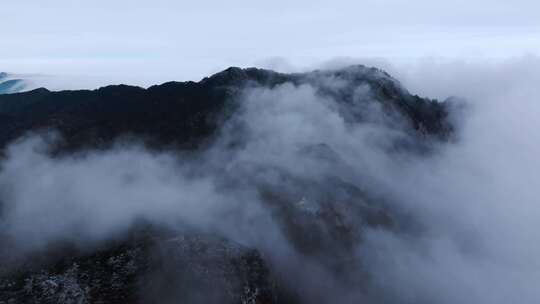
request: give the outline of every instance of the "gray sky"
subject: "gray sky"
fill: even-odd
[[[84,1],[78,0],[1,0],[0,16],[1,25],[0,69],[12,72],[105,77],[140,84],[146,84],[173,79],[196,79],[231,65],[246,66],[254,65],[286,69],[288,67],[307,67],[340,57],[365,58],[383,58],[392,62],[405,62],[427,57],[446,58],[498,59],[540,53],[540,4],[534,0],[501,1],[497,0],[411,1],[389,0],[345,1],[249,1],[243,0],[221,1],[182,1],[160,0],[149,1],[105,0]]]

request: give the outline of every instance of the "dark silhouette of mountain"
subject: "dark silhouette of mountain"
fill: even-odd
[[[53,128],[61,132],[70,147],[107,145],[120,136],[132,136],[143,139],[151,146],[169,145],[192,149],[217,130],[224,117],[238,106],[238,100],[234,98],[243,88],[256,86],[271,87],[286,83],[297,85],[311,84],[323,95],[333,96],[338,103],[351,103],[356,89],[363,84],[369,85],[373,93],[373,99],[379,102],[390,112],[399,113],[408,120],[414,129],[431,136],[443,139],[450,133],[451,127],[445,119],[446,115],[445,104],[411,95],[387,74],[379,70],[362,66],[353,66],[348,68],[330,71],[316,71],[308,73],[286,74],[255,68],[242,69],[233,67],[197,82],[170,82],[146,88],[123,85],[106,86],[96,90],[85,90],[52,92],[42,88],[27,92],[0,96],[0,145],[4,144],[30,130]],[[347,85],[338,89],[330,88],[322,79],[341,79],[347,81]],[[353,113],[344,113],[352,119],[362,120]]]

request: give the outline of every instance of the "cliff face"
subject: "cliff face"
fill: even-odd
[[[370,275],[362,272],[362,262],[357,253],[366,229],[378,229],[390,231],[413,230],[401,217],[400,211],[390,208],[380,191],[373,191],[372,185],[344,155],[352,149],[347,141],[356,139],[356,134],[348,129],[382,127],[390,133],[399,133],[398,139],[391,138],[380,153],[396,153],[400,151],[429,153],[431,143],[448,141],[452,136],[453,128],[448,118],[448,104],[411,95],[394,79],[383,71],[362,66],[353,66],[345,69],[293,74],[284,74],[266,70],[231,68],[197,82],[171,82],[146,89],[124,85],[110,86],[94,90],[52,92],[44,89],[0,96],[0,143],[2,147],[30,131],[57,130],[62,140],[54,143],[52,171],[58,164],[64,171],[76,158],[62,162],[64,156],[83,151],[107,151],[116,141],[129,139],[143,142],[150,151],[190,152],[200,158],[187,175],[194,179],[201,175],[209,175],[219,193],[240,207],[222,210],[213,221],[225,221],[232,232],[207,233],[207,226],[173,229],[157,228],[159,223],[135,224],[141,215],[131,219],[128,231],[100,241],[87,248],[72,240],[56,239],[46,246],[22,255],[13,254],[9,247],[19,241],[5,229],[0,236],[0,303],[232,303],[313,303],[318,295],[328,297],[342,288],[354,293],[362,293]],[[320,99],[325,108],[342,120],[347,137],[340,139],[314,136],[315,140],[304,142],[295,137],[291,145],[288,130],[295,133],[295,119],[277,130],[265,128],[265,117],[273,119],[304,108],[286,107],[296,98]],[[286,111],[264,108],[287,90],[297,90],[301,93],[282,103]],[[286,244],[273,243],[268,227],[275,228]],[[130,173],[122,176],[122,185],[128,187],[137,177]],[[254,204],[264,212],[253,220],[248,214]],[[0,209],[0,218],[9,216],[15,207]],[[1,184],[2,191],[10,193],[8,176]],[[259,130],[254,139],[244,135],[250,128]],[[245,115],[266,112],[246,122]],[[273,147],[260,146],[261,142],[276,142]],[[237,224],[247,226],[248,230],[235,230]],[[72,227],[84,231],[83,225],[76,222]],[[14,224],[2,219],[0,225]],[[76,229],[75,239],[83,238]],[[284,137],[283,141],[273,141],[278,136]],[[241,213],[238,220],[230,214]],[[368,145],[373,137],[368,131]],[[2,195],[3,200],[15,196]]]

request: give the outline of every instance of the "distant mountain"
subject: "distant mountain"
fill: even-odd
[[[0,94],[6,94],[19,92],[25,89],[26,85],[25,81],[21,79],[12,79],[10,75],[4,72],[0,72]]]

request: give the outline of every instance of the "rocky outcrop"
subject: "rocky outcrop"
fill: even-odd
[[[259,304],[277,303],[275,285],[267,266],[257,251],[211,236],[193,236],[180,235],[173,237],[154,237],[104,245],[99,249],[93,249],[84,253],[72,251],[56,251],[47,263],[34,265],[27,261],[14,272],[9,270],[0,276],[0,303],[36,303],[59,304],[108,303],[176,303],[181,298],[183,303],[226,303]]]
[[[8,74],[4,72],[0,72],[0,94],[4,94],[15,93],[19,92],[25,89],[26,88],[26,84],[24,80],[20,79],[14,79]]]

